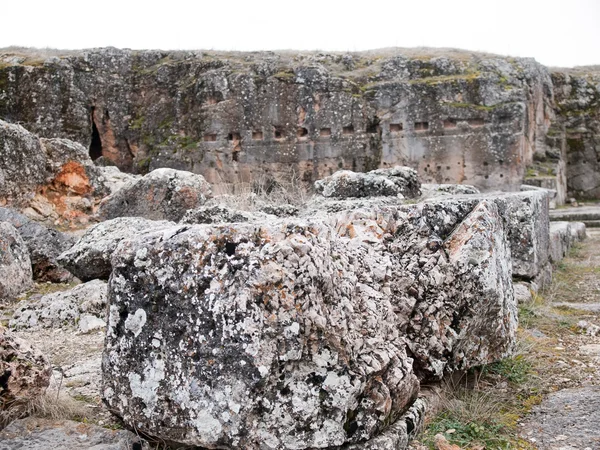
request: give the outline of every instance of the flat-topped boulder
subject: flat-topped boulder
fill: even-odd
[[[189,172],[170,169],[157,169],[139,179],[133,180],[103,200],[97,214],[104,220],[113,219],[119,217],[141,217],[152,220],[168,220],[179,221],[187,211],[201,206],[212,195],[210,186],[202,176]]]
[[[398,417],[412,406],[419,389],[419,379],[430,379],[508,356],[514,343],[516,319],[508,244],[497,206],[492,202],[450,200],[443,202],[361,209],[307,219],[297,218],[219,225],[174,226],[170,230],[152,231],[122,241],[112,257],[113,272],[109,284],[110,311],[103,365],[105,403],[128,423],[168,441],[214,448],[327,448],[364,443],[383,434],[393,417]]]

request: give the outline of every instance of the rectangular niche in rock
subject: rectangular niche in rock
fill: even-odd
[[[206,142],[215,142],[217,139],[217,134],[215,133],[208,133],[203,136],[203,140]]]
[[[331,135],[331,128],[322,128],[320,131],[319,136],[322,137],[330,137]]]
[[[444,128],[448,129],[449,128],[456,128],[457,126],[457,120],[455,119],[449,119],[451,118],[444,120],[443,124]]]
[[[429,129],[429,122],[423,121],[421,122],[415,122],[414,127],[415,131],[425,131]]]
[[[391,123],[389,127],[391,133],[399,133],[403,130],[403,126],[402,123]]]
[[[252,134],[252,139],[255,140],[263,140],[263,132],[261,131],[253,131]]]
[[[298,140],[307,140],[308,138],[308,131],[307,129],[303,127],[299,127],[297,130],[297,136]]]
[[[342,134],[345,135],[349,135],[354,134],[354,129],[353,125],[351,125],[343,127]]]
[[[483,119],[481,118],[474,118],[472,119],[468,119],[467,122],[471,127],[480,127],[484,126],[485,123]]]

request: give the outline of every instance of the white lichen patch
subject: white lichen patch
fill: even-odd
[[[133,315],[129,314],[125,321],[125,329],[132,332],[136,338],[140,334],[142,329],[146,322],[147,318],[145,310],[141,309],[136,309],[136,311]]]

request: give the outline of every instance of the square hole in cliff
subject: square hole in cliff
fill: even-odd
[[[429,122],[423,121],[421,122],[415,122],[414,127],[415,131],[425,131],[429,129]]]
[[[444,128],[448,129],[448,128],[452,129],[457,127],[457,120],[455,119],[445,119],[443,123]]]
[[[215,142],[217,139],[217,134],[215,133],[208,133],[203,136],[203,140],[206,142]]]
[[[228,140],[231,141],[237,141],[241,140],[241,135],[238,133],[229,133],[228,136]]]
[[[322,128],[319,133],[320,137],[330,137],[331,135],[331,128]]]
[[[345,135],[350,135],[354,134],[354,129],[353,125],[348,125],[350,126],[343,127],[342,134]]]
[[[389,127],[391,133],[398,133],[402,132],[403,128],[403,125],[400,123],[391,123]]]
[[[303,127],[299,127],[297,130],[297,138],[300,140],[307,140],[308,138],[308,131],[307,129]]]
[[[252,134],[252,139],[255,140],[263,140],[263,132],[261,131],[253,131]]]
[[[279,140],[283,140],[284,138],[284,133],[283,129],[279,128],[280,127],[275,127],[274,130],[274,139]]]
[[[468,119],[467,122],[471,127],[480,127],[484,126],[484,120],[480,118],[476,118],[472,119]]]

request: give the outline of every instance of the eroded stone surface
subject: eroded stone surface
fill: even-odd
[[[100,280],[93,280],[77,286],[69,290],[46,295],[39,298],[33,298],[20,303],[9,323],[10,328],[19,330],[33,328],[46,328],[79,327],[83,333],[105,325],[107,300],[107,283]],[[102,322],[102,326],[98,321]]]
[[[513,298],[508,244],[496,205],[476,200],[352,210],[329,217],[214,226],[181,226],[123,241],[115,253],[109,291],[111,307],[103,365],[105,402],[128,422],[166,439],[193,445],[259,448],[259,443],[275,448],[321,448],[361,442],[380,434],[387,417],[409,408],[419,387],[415,373],[426,378],[498,359],[510,352],[516,328],[516,306]],[[407,345],[415,360],[406,354]]]
[[[12,209],[0,207],[0,221],[10,222],[17,230],[27,245],[31,262],[34,279],[41,281],[48,281],[58,283],[69,281],[73,276],[59,264],[56,260],[59,254],[69,249],[76,241],[72,236],[50,228],[31,220],[25,216]]]
[[[86,281],[98,278],[107,279],[112,269],[110,259],[121,240],[129,238],[146,230],[163,229],[173,225],[170,221],[154,221],[137,217],[124,217],[102,222],[89,228],[76,244],[58,257],[58,261],[72,273],[80,279]]]
[[[410,168],[398,166],[390,169],[380,169],[365,173],[360,173],[349,171],[339,171],[330,176],[314,182],[315,191],[324,197],[343,198],[357,198],[362,197],[389,196],[413,198],[420,196],[420,183],[416,171]]]
[[[0,410],[22,405],[24,403],[41,395],[48,386],[51,373],[51,368],[44,356],[21,339],[14,336],[0,325],[0,381]]]
[[[102,201],[98,212],[99,216],[105,220],[120,217],[142,217],[153,220],[170,220],[177,221],[181,219],[187,210],[201,206],[211,194],[210,186],[202,176],[188,172],[171,169],[157,169],[139,179],[131,181]]]
[[[66,420],[55,420],[35,418],[27,418],[14,421],[0,433],[0,450],[15,450],[19,449],[36,450],[79,450],[83,449],[98,450],[143,450],[149,448],[140,438],[130,431],[122,430],[111,430],[90,424]]]
[[[26,290],[33,285],[31,261],[27,247],[16,228],[8,222],[0,222],[0,302],[10,300]]]

